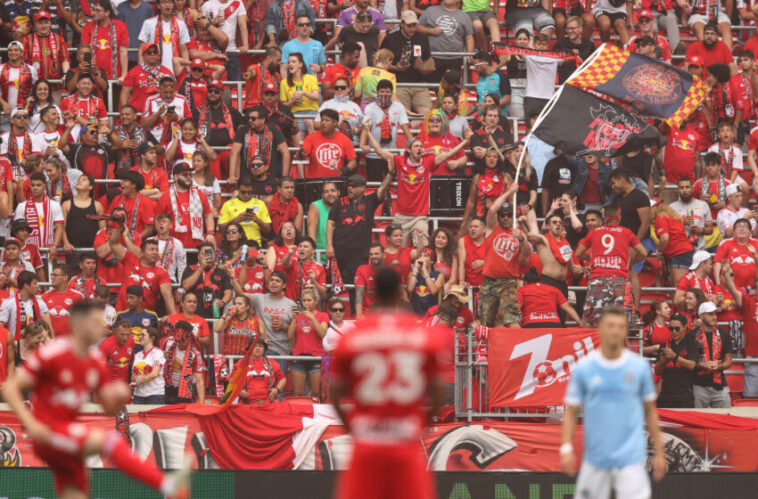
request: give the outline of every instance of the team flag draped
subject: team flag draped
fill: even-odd
[[[679,127],[684,121],[701,103],[705,97],[707,90],[703,82],[683,69],[640,55],[630,53],[613,45],[603,44],[593,54],[565,83],[577,88],[594,91],[613,98],[629,106],[642,115],[665,120],[671,127]]]

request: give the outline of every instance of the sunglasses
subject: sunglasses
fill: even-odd
[[[24,114],[18,114],[14,116],[14,118],[23,119],[28,119],[28,115]]]
[[[441,123],[442,121],[442,119],[438,118],[430,118],[429,121],[429,123]]]
[[[257,168],[261,167],[265,165],[265,163],[259,162],[255,162],[251,164],[252,167]]]
[[[670,330],[673,331],[678,331],[682,329],[681,327],[670,327]]]
[[[221,89],[215,88],[208,88],[208,93],[221,93],[222,91]]]
[[[498,217],[503,218],[512,218],[512,214],[508,212],[500,212],[502,213],[498,213]]]
[[[264,118],[261,116],[254,116],[250,115],[248,119],[249,121],[253,121]]]
[[[307,23],[298,23],[297,26],[302,27],[310,27],[311,25],[311,23],[309,22]]]
[[[330,311],[337,313],[343,313],[345,312],[345,308],[331,308]]]
[[[240,190],[237,192],[241,195],[252,195],[253,193],[253,191],[251,190],[248,191],[244,190]]]
[[[236,229],[229,229],[231,230],[227,230],[227,234],[237,234],[240,232]]]
[[[346,90],[347,88],[347,86],[339,85],[337,86],[336,86],[333,88],[337,91],[342,90]]]

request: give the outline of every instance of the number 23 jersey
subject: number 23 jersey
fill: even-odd
[[[341,338],[334,352],[333,376],[344,383],[346,390],[345,396],[353,400],[354,406],[345,412],[356,442],[388,445],[418,442],[423,428],[425,415],[424,406],[430,386],[440,375],[440,366],[444,343],[438,327],[424,328],[419,325],[415,316],[410,314],[381,312],[369,315],[357,323],[355,328]]]

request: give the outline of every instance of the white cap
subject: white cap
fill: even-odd
[[[11,111],[10,118],[12,118],[17,114],[22,112],[26,113],[26,109],[22,107],[18,107],[16,108],[15,108]]]
[[[715,304],[709,301],[702,303],[699,307],[698,311],[698,315],[703,315],[701,314],[716,312],[718,309]]]
[[[696,270],[699,265],[704,262],[712,258],[713,256],[712,254],[706,251],[702,250],[697,250],[693,256],[692,264],[690,265],[689,270]]]
[[[740,186],[737,184],[730,184],[730,185],[726,187],[726,196],[728,199],[728,197],[741,192]]]

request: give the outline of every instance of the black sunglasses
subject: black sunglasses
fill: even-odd
[[[339,85],[334,87],[335,90],[346,90],[347,88],[347,86]]]
[[[261,116],[254,116],[252,115],[248,117],[249,122],[250,121],[254,121],[263,117]]]
[[[682,327],[670,327],[670,330],[673,331],[678,331],[682,329]]]
[[[345,310],[345,308],[331,308],[330,311],[335,312],[344,312]]]
[[[311,23],[309,22],[305,23],[298,23],[297,25],[300,27],[310,27],[311,25]]]
[[[265,163],[261,162],[253,162],[255,163],[251,163],[251,166],[255,168],[261,167],[265,165]]]
[[[208,89],[208,93],[221,93],[222,91],[223,90],[213,87],[209,88]]]

